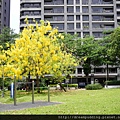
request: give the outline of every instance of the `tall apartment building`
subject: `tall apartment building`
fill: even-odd
[[[20,0],[20,30],[22,30],[25,25],[24,20],[28,15],[29,23],[34,24],[33,22],[33,18],[35,18],[38,23],[41,19],[50,21],[51,25],[54,27],[58,27],[59,31],[59,32],[63,32],[73,34],[77,33],[82,39],[85,35],[87,35],[93,36],[97,39],[104,37],[103,36],[103,31],[106,30],[112,30],[118,26],[120,22],[120,0]],[[100,66],[94,68],[94,74],[89,74],[89,81],[90,83],[92,79],[98,79],[99,82],[103,82],[106,78],[106,66]],[[70,81],[73,83],[79,82],[83,82],[85,81],[85,77],[83,77],[82,67],[78,66],[76,70],[75,77]],[[109,66],[109,75],[111,80],[114,79],[119,79],[120,77],[118,68],[114,66],[114,67]]]
[[[0,33],[2,29],[2,28],[6,26],[10,27],[10,0],[0,0]]]

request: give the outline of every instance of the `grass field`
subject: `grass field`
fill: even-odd
[[[62,104],[55,105],[49,106],[40,107],[27,109],[15,111],[16,110],[12,111],[0,112],[0,114],[105,114],[120,114],[120,89],[111,89],[93,90],[81,90],[77,89],[79,90],[71,90],[66,92],[56,91],[51,91],[50,94],[50,98],[51,102],[61,102]],[[31,93],[21,92],[17,91],[17,103],[23,102],[32,101],[32,95]],[[41,94],[35,94],[35,101],[41,100],[43,101],[47,101],[47,92],[45,92]],[[0,102],[3,103],[13,103],[13,101],[10,97],[10,93],[7,92],[4,98],[0,98]]]

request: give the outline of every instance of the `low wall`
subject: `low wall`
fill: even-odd
[[[106,86],[105,84],[105,88],[120,88],[120,85],[108,85]]]

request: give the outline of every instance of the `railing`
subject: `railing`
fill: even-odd
[[[25,8],[41,8],[41,6],[21,6],[20,9]]]
[[[44,13],[64,13],[64,11],[62,10],[55,11],[53,10],[45,10]]]
[[[40,16],[41,14],[42,13],[38,14],[21,14],[20,17],[27,16]]]
[[[111,2],[93,2],[90,4],[113,4],[112,0]]]
[[[101,11],[92,11],[92,13],[113,13],[113,10],[103,10]]]
[[[55,18],[57,19],[53,18],[45,18],[45,20],[52,21],[64,21],[64,18],[60,19],[61,18]]]
[[[46,2],[43,4],[48,5],[64,5],[64,3],[62,2]]]
[[[114,21],[114,18],[101,18],[99,19],[92,19],[92,21]]]

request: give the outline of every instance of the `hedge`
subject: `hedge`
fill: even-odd
[[[48,86],[52,87],[56,87],[58,85],[56,84],[51,84]]]
[[[108,85],[120,85],[120,80],[110,80],[112,81],[107,81],[105,82],[106,85],[106,82],[107,82],[107,86]]]
[[[97,84],[87,84],[89,85],[85,86],[86,90],[95,90],[102,89],[104,87],[99,83],[95,83]]]
[[[63,87],[68,87],[66,86],[71,87],[78,87],[78,84],[62,84]],[[50,87],[56,87],[58,85],[56,84],[50,84]]]
[[[62,83],[63,87],[68,87],[66,86],[71,87],[78,87],[78,84],[63,84]]]

